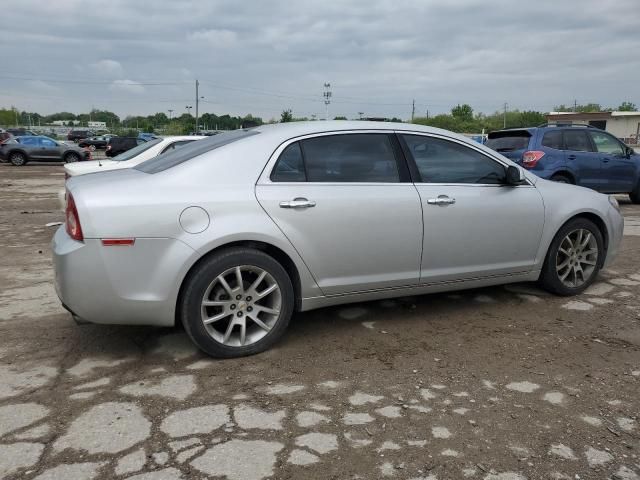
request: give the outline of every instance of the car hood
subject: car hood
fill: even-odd
[[[66,173],[70,176],[74,176],[92,173],[122,169],[132,166],[126,162],[115,161],[111,160],[92,160],[94,161],[74,162],[76,163],[65,164],[64,168]]]

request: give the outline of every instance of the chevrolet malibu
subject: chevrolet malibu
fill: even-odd
[[[559,295],[575,295],[586,289],[617,254],[624,224],[615,199],[585,188],[542,180],[488,148],[448,131],[414,125],[358,122],[310,122],[266,126],[224,133],[155,157],[131,169],[72,177],[67,183],[66,221],[52,239],[56,289],[62,302],[78,322],[167,326],[180,322],[197,346],[214,357],[232,357],[257,353],[270,347],[283,335],[293,313],[338,304],[535,280],[544,288]]]

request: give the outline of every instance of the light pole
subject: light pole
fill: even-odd
[[[194,108],[190,105],[186,105],[185,107],[187,111],[187,114],[190,115],[190,112],[191,108]]]
[[[364,113],[365,112],[358,112],[359,118],[361,121]]]
[[[331,85],[327,82],[328,83],[324,83],[324,88],[325,90],[323,94],[325,106],[325,118],[328,122],[329,118],[329,105],[331,102],[332,93],[330,89]]]
[[[172,112],[175,110],[171,109],[168,109],[169,115],[169,121],[171,121],[172,117]]]

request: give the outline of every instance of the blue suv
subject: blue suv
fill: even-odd
[[[586,125],[544,124],[538,127],[501,130],[489,133],[486,145],[539,176],[546,179],[588,187],[603,193],[628,193],[633,203],[640,203],[640,155],[610,134],[597,128]]]

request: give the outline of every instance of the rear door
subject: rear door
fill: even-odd
[[[579,185],[601,191],[605,183],[602,176],[601,167],[601,155],[595,152],[593,145],[585,128],[576,128],[574,129],[565,129],[563,133],[566,163],[576,174],[576,183]]]
[[[259,202],[300,254],[325,294],[337,294],[413,285],[418,283],[422,242],[422,218],[420,198],[410,178],[395,135],[382,132],[343,132],[308,137],[280,146],[256,187],[256,194]]]
[[[529,149],[529,145],[532,135],[527,129],[520,130],[509,130],[493,132],[489,133],[487,141],[485,145],[490,148],[500,153],[504,156],[517,163],[521,164],[523,154]]]
[[[39,141],[38,137],[32,136],[23,136],[19,138],[19,142],[23,147],[27,154],[31,159],[38,160],[42,159],[43,155]]]
[[[636,166],[634,161],[626,155],[626,148],[618,139],[607,133],[600,131],[590,131],[589,133],[594,144],[601,162],[602,182],[601,191],[611,193],[626,193],[630,192],[634,189],[636,181]]]

